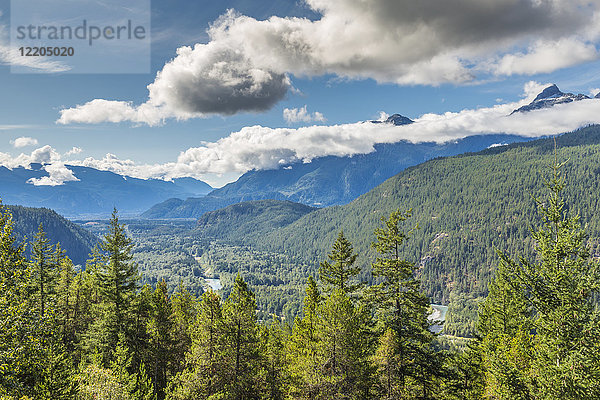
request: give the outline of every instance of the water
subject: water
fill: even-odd
[[[443,322],[445,321],[448,310],[448,306],[436,305],[432,304],[433,312],[429,315],[428,319],[431,321],[440,321],[430,326],[430,331],[434,333],[439,334],[443,331]]]
[[[223,286],[222,285],[220,279],[209,279],[205,278],[206,283],[215,291],[222,289]]]

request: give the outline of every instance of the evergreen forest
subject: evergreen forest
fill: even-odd
[[[485,297],[476,308],[472,335],[468,339],[432,333],[431,299],[423,283],[423,263],[405,251],[418,233],[418,211],[400,207],[378,215],[378,222],[366,240],[355,241],[345,227],[340,227],[317,268],[297,273],[303,290],[299,313],[269,313],[257,301],[256,286],[240,264],[222,291],[202,287],[190,288],[182,280],[176,285],[163,279],[148,280],[140,270],[131,236],[115,210],[99,245],[93,250],[84,267],[76,267],[59,244],[52,244],[41,225],[28,245],[14,238],[14,218],[7,208],[0,209],[0,398],[7,399],[494,399],[600,399],[599,314],[596,301],[600,287],[600,269],[579,216],[586,211],[572,206],[565,192],[572,183],[567,164],[560,164],[557,152],[541,179],[545,189],[530,194],[529,201],[538,209],[533,223],[515,221],[515,229],[527,231],[531,251],[515,252],[496,245],[495,266]]]

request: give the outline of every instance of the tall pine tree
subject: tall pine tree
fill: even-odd
[[[132,260],[132,240],[127,236],[125,225],[119,223],[116,208],[111,216],[109,231],[105,236],[100,246],[101,253],[97,254],[94,267],[100,300],[98,307],[98,317],[90,331],[91,348],[99,348],[106,362],[112,358],[112,353],[117,344],[119,335],[124,335],[128,343],[133,343],[131,332],[134,323],[132,315],[132,304],[135,298],[138,277],[137,266]]]
[[[383,226],[374,230],[377,240],[371,245],[380,255],[372,265],[372,274],[380,283],[371,287],[370,292],[383,333],[388,329],[393,330],[380,343],[379,353],[385,357],[380,357],[386,364],[393,360],[396,365],[389,369],[385,364],[378,366],[383,373],[382,380],[382,396],[389,398],[409,398],[417,395],[415,389],[420,395],[429,393],[430,380],[427,378],[439,370],[438,366],[431,364],[433,334],[429,330],[429,322],[427,318],[429,300],[420,290],[420,284],[415,275],[417,266],[401,257],[401,247],[411,232],[405,233],[399,225],[411,216],[411,211],[403,212],[396,210],[387,218],[381,218]]]
[[[535,397],[542,399],[567,399],[600,398],[600,370],[598,362],[600,351],[597,338],[600,333],[600,317],[593,300],[600,287],[600,271],[598,262],[591,259],[578,216],[570,216],[562,196],[566,181],[561,172],[561,166],[555,159],[551,177],[545,184],[549,192],[545,199],[535,199],[543,219],[543,227],[531,232],[536,244],[537,258],[533,262],[521,257],[516,261],[501,253],[501,261],[512,273],[522,292],[516,296],[524,296],[532,308],[533,330],[535,334],[532,370],[537,388]]]
[[[340,231],[329,256],[330,261],[324,261],[320,263],[319,277],[324,284],[327,291],[330,292],[334,289],[338,289],[345,293],[351,294],[355,292],[361,285],[355,281],[355,277],[360,273],[360,266],[354,265],[358,255],[354,253],[352,245],[344,235],[343,231]]]

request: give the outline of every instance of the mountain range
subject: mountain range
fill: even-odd
[[[154,206],[142,214],[142,218],[197,218],[206,212],[244,201],[268,199],[287,200],[315,207],[322,207],[345,204],[362,195],[396,174],[407,168],[438,157],[446,157],[471,152],[477,152],[492,146],[527,141],[531,139],[513,135],[496,134],[472,136],[459,140],[442,144],[432,143],[412,143],[405,141],[394,143],[376,145],[374,152],[346,157],[329,156],[314,159],[309,163],[298,162],[271,170],[253,170],[242,175],[238,180],[213,191],[203,198],[171,199]],[[515,110],[511,114],[528,112],[561,104],[591,98],[582,94],[563,93],[556,85],[549,85],[532,102]],[[407,125],[414,123],[411,119],[400,114],[393,114],[385,119],[369,122],[377,124]]]
[[[442,144],[432,143],[411,143],[404,141],[396,143],[375,145],[375,152],[347,157],[332,156],[317,158],[308,163],[299,162],[272,170],[255,170],[245,173],[237,180],[211,192],[202,198],[170,199],[154,206],[141,215],[145,218],[197,218],[206,212],[244,201],[271,199],[280,200],[287,200],[315,207],[323,207],[348,203],[406,168],[434,158],[454,155],[482,150],[494,145],[512,143],[529,139],[512,135],[480,135]]]
[[[40,178],[48,175],[41,164],[33,163],[27,168],[22,167],[11,169],[0,167],[0,198],[4,204],[17,204],[30,207],[45,207],[50,208],[69,218],[99,218],[109,216],[115,206],[122,216],[136,215],[157,203],[173,197],[186,197],[203,195],[213,190],[207,183],[190,178],[183,178],[167,181],[152,179],[146,180],[129,177],[106,171],[101,171],[93,168],[77,166],[67,166],[79,180],[67,182],[56,186],[36,186],[30,183],[30,179]]]
[[[31,181],[48,175],[41,164],[32,164],[27,168],[22,167],[11,169],[0,167],[0,199],[9,204],[18,204],[31,207],[49,207],[70,218],[102,218],[108,216],[115,206],[123,217],[141,216],[145,218],[159,219],[166,218],[198,218],[205,213],[244,201],[272,199],[292,201],[314,207],[323,207],[346,204],[407,168],[431,159],[479,151],[493,146],[530,140],[520,136],[497,134],[473,136],[447,143],[411,143],[406,141],[374,145],[374,152],[346,157],[329,156],[313,159],[310,163],[297,162],[271,170],[253,170],[244,174],[236,181],[214,190],[206,183],[190,178],[181,178],[170,181],[138,179],[87,167],[67,166],[79,180],[67,182],[56,186],[34,186]],[[587,95],[562,92],[555,84],[543,90],[531,103],[516,109],[513,113],[527,112],[560,104],[588,99]],[[411,119],[399,114],[393,114],[385,119],[370,122],[374,124],[406,125],[414,123]]]
[[[589,248],[595,258],[600,255],[600,201],[597,195],[600,191],[600,126],[591,126],[556,137],[495,147],[479,152],[432,160],[404,170],[349,204],[312,210],[303,215],[293,214],[288,220],[296,220],[277,227],[269,224],[270,218],[282,218],[281,209],[294,206],[272,203],[249,215],[242,210],[253,207],[247,202],[209,213],[200,218],[196,231],[207,237],[212,237],[251,247],[256,250],[286,254],[312,267],[307,273],[315,274],[320,261],[325,260],[339,231],[343,230],[359,255],[357,262],[365,272],[361,279],[370,280],[369,265],[377,256],[369,244],[375,240],[374,231],[393,210],[412,210],[412,216],[402,226],[403,230],[412,232],[402,248],[402,257],[418,264],[422,286],[434,303],[451,305],[450,333],[468,335],[473,333],[478,301],[486,294],[489,280],[498,263],[497,248],[512,256],[520,254],[534,258],[530,228],[542,224],[533,196],[541,198],[547,194],[544,185],[545,179],[553,172],[548,168],[557,159],[565,163],[561,171],[566,180],[564,195],[569,212],[578,213],[589,237]],[[250,233],[245,227],[254,224]],[[230,218],[214,218],[227,214]]]

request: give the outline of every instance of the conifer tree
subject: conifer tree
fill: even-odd
[[[353,303],[348,295],[336,287],[320,306],[318,310],[317,329],[318,340],[317,349],[318,372],[321,376],[321,381],[315,399],[343,398],[354,399],[369,399],[372,383],[372,372],[369,360],[371,348],[369,325],[371,316],[366,309]]]
[[[221,300],[218,294],[211,290],[209,290],[203,294],[198,306],[198,313],[195,321],[191,328],[191,335],[192,343],[190,351],[186,357],[186,368],[172,380],[168,398],[180,400],[186,399],[207,398],[224,394],[227,373],[224,354],[224,338],[225,330]]]
[[[226,387],[228,395],[234,398],[253,398],[257,397],[262,388],[258,387],[257,377],[261,363],[261,355],[258,348],[258,327],[256,323],[256,306],[254,294],[249,289],[242,277],[238,274],[235,280],[233,290],[223,306],[224,340],[223,352],[225,368],[222,372],[227,378]]]
[[[318,318],[317,312],[322,302],[322,297],[316,282],[310,275],[307,281],[306,294],[304,298],[303,311],[302,317],[296,317],[291,338],[288,342],[286,349],[287,362],[291,378],[291,389],[292,395],[296,398],[314,399],[320,386],[321,379],[321,375],[318,369],[318,361],[317,357],[318,343],[318,334],[317,330]]]
[[[522,290],[508,264],[500,252],[501,260],[494,279],[490,284],[488,296],[480,308],[478,329],[483,338],[479,349],[482,354],[482,361],[485,372],[485,392],[488,397],[500,399],[532,399],[535,388],[531,367],[534,351],[531,332],[533,328],[532,311]]]
[[[395,334],[389,334],[380,350],[384,354],[388,353],[384,360],[393,356],[389,352],[394,350],[393,358],[397,364],[393,369],[382,368],[387,375],[384,380],[389,382],[382,386],[385,396],[392,396],[386,388],[398,388],[399,393],[405,393],[409,390],[407,378],[411,378],[411,384],[420,383],[422,393],[426,391],[427,382],[423,380],[425,368],[432,374],[439,370],[437,366],[425,365],[425,361],[429,362],[429,358],[425,355],[430,354],[433,335],[429,330],[427,315],[429,300],[420,290],[420,282],[415,278],[416,266],[401,257],[401,247],[411,232],[405,233],[399,225],[411,216],[411,212],[402,212],[396,209],[388,219],[381,218],[383,226],[374,230],[377,240],[371,245],[380,255],[372,265],[372,274],[380,283],[370,288],[370,296],[375,305],[377,316],[384,330],[390,328]]]
[[[96,253],[93,266],[100,303],[96,307],[98,316],[89,332],[89,340],[88,347],[92,349],[97,348],[101,351],[105,361],[111,360],[119,335],[124,335],[129,343],[133,343],[134,339],[132,333],[134,329],[134,323],[132,313],[132,305],[135,299],[135,291],[138,278],[137,265],[133,262],[131,253],[133,246],[132,241],[126,234],[125,226],[119,223],[116,208],[111,216],[109,231],[105,236],[100,246],[102,253]]]
[[[0,397],[17,398],[34,395],[34,388],[44,375],[44,365],[35,361],[44,359],[45,353],[45,336],[48,330],[47,321],[40,317],[37,299],[31,295],[30,287],[31,279],[28,263],[24,256],[24,245],[17,244],[13,231],[12,214],[0,204]]]
[[[49,343],[46,344],[43,359],[36,362],[43,364],[43,369],[34,389],[34,398],[42,400],[70,400],[75,398],[77,391],[77,385],[75,379],[75,369],[69,356],[64,350],[63,344],[57,340],[59,338],[51,338]]]
[[[171,355],[176,373],[181,372],[184,366],[186,353],[190,350],[192,343],[191,334],[192,336],[192,330],[197,314],[198,301],[181,283],[178,290],[171,298],[171,305],[173,313],[174,321],[171,335],[174,341],[174,347]]]
[[[288,388],[288,373],[285,362],[285,350],[289,334],[286,328],[276,316],[268,326],[260,326],[260,334],[261,352],[264,356],[264,366],[263,370],[264,380],[262,397],[274,400],[281,400],[285,398],[285,394]]]
[[[354,265],[357,257],[353,250],[352,244],[347,239],[341,230],[336,240],[333,245],[332,251],[328,256],[331,262],[325,261],[320,263],[319,277],[324,284],[328,292],[330,293],[335,287],[343,292],[351,294],[355,292],[361,285],[353,280],[360,273],[360,266]]]
[[[35,279],[35,286],[34,291],[38,300],[38,309],[41,316],[45,315],[48,303],[55,292],[55,286],[58,276],[57,266],[62,254],[59,245],[54,250],[40,223],[32,247],[32,260],[31,265],[32,271],[32,275]]]
[[[157,286],[152,297],[152,308],[150,317],[147,323],[147,330],[149,334],[150,360],[150,372],[154,386],[154,391],[158,400],[163,400],[165,396],[165,390],[167,385],[167,381],[173,369],[173,365],[171,360],[174,343],[172,336],[173,328],[173,316],[166,283],[163,279]]]
[[[116,319],[122,329],[123,317],[128,311],[135,291],[138,278],[137,265],[132,260],[131,252],[133,247],[132,240],[127,236],[124,225],[119,223],[117,212],[115,208],[113,211],[110,223],[109,233],[105,237],[101,244],[101,250],[105,253],[102,259],[105,262],[97,272],[99,280],[100,291],[106,302],[110,303],[113,307]]]
[[[545,399],[576,399],[600,397],[600,370],[597,363],[600,358],[600,347],[597,339],[600,332],[600,317],[593,301],[600,287],[600,271],[598,262],[592,260],[585,242],[585,234],[580,225],[578,216],[570,216],[562,197],[565,181],[560,170],[562,166],[555,159],[551,178],[545,183],[549,193],[545,199],[536,199],[543,221],[543,227],[531,232],[536,244],[537,259],[533,262],[521,257],[516,261],[501,252],[500,259],[511,271],[532,309],[535,352],[531,367],[535,374],[536,398]]]

